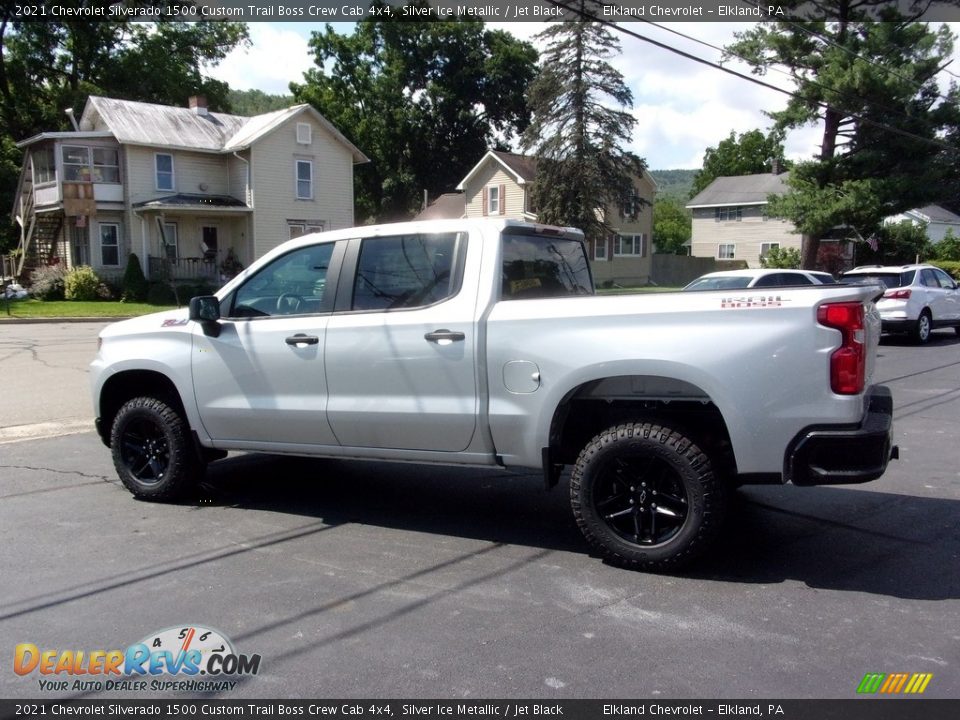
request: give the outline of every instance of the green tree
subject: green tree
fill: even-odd
[[[692,219],[690,213],[679,200],[671,197],[656,198],[653,209],[653,239],[658,253],[688,255],[686,244],[691,239],[692,229]]]
[[[784,134],[782,130],[773,130],[768,135],[757,129],[737,135],[731,130],[729,137],[721,141],[716,148],[711,147],[706,150],[702,169],[696,173],[691,191],[691,198],[699,193],[718,177],[735,176],[773,172],[774,161],[783,169],[787,169],[788,164],[784,157]]]
[[[798,249],[794,248],[778,248],[771,248],[766,255],[761,258],[761,266],[764,268],[789,269],[796,269],[800,267],[800,253]]]
[[[282,95],[268,94],[256,89],[251,89],[246,91],[230,90],[228,96],[228,101],[233,113],[243,116],[252,116],[284,109],[290,106],[295,102],[291,95]]]
[[[952,228],[949,228],[942,240],[933,245],[931,254],[934,259],[941,261],[960,261],[960,237],[954,234]]]
[[[570,225],[581,228],[589,239],[599,239],[612,231],[605,209],[620,207],[623,215],[633,218],[642,210],[634,188],[634,178],[644,170],[644,161],[623,148],[630,142],[635,120],[624,108],[632,107],[632,94],[620,75],[608,61],[620,52],[619,43],[603,23],[576,20],[552,23],[536,37],[546,43],[538,76],[529,89],[529,104],[534,116],[523,137],[523,146],[527,151],[533,150],[538,160],[537,177],[531,196],[540,220],[547,223]],[[591,2],[580,0],[580,12],[594,9]]]
[[[877,247],[875,251],[865,244],[857,247],[857,264],[875,264],[892,265],[913,263],[917,261],[925,261],[933,256],[934,248],[929,241],[925,227],[906,221],[884,225],[876,232]]]
[[[486,29],[481,21],[394,21],[377,18],[359,21],[350,35],[340,35],[328,24],[324,32],[313,33],[310,45],[317,66],[306,73],[303,84],[290,84],[297,102],[309,102],[328,118],[373,161],[356,169],[355,199],[357,220],[406,218],[420,206],[424,189],[432,196],[452,190],[491,146],[506,149],[505,139],[523,130],[529,121],[523,92],[536,71],[536,51],[531,44],[520,41],[503,31]],[[427,6],[426,0],[418,0],[410,5]]]
[[[778,130],[819,122],[824,123],[819,153],[813,160],[796,165],[791,173],[789,193],[770,202],[770,213],[791,220],[803,235],[802,266],[814,267],[821,238],[829,229],[846,226],[864,238],[876,232],[884,217],[933,202],[946,184],[956,179],[960,93],[955,86],[942,96],[935,78],[952,53],[953,37],[947,26],[935,27],[900,12],[902,6],[891,0],[827,0],[817,3],[789,0],[783,6],[790,12],[808,11],[808,19],[762,24],[737,35],[737,41],[727,48],[730,53],[747,59],[759,75],[775,65],[787,69],[797,86],[784,111],[771,114]]]

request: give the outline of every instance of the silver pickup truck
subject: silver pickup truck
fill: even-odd
[[[116,323],[103,330],[91,374],[97,426],[124,484],[140,499],[167,500],[190,490],[208,464],[232,451],[542,469],[546,486],[553,487],[568,464],[572,511],[587,540],[603,557],[620,566],[651,570],[674,569],[702,550],[721,525],[730,488],[747,482],[806,485],[865,482],[880,476],[897,450],[892,444],[892,401],[887,387],[871,385],[879,327],[874,288],[837,285],[771,290],[596,296],[581,232],[513,220],[436,221],[355,228],[300,237],[271,251],[213,296],[193,298],[189,308]]]

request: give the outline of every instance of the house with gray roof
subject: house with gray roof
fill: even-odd
[[[938,205],[929,205],[886,218],[884,224],[892,224],[906,221],[918,226],[924,227],[928,238],[932,243],[937,243],[944,239],[949,231],[955,237],[960,238],[960,216]]]
[[[718,177],[685,205],[692,213],[691,256],[710,257],[720,260],[744,260],[750,268],[760,267],[760,259],[773,248],[801,248],[801,236],[790,221],[767,216],[768,196],[787,192],[787,173],[765,173],[739,176]]]
[[[102,276],[121,275],[130,253],[137,253],[148,277],[170,279],[205,279],[215,284],[282,242],[308,232],[353,226],[353,167],[369,160],[314,108],[304,104],[253,117],[210,112],[203,97],[191,97],[189,107],[176,107],[90,96],[72,132],[45,132],[18,143],[25,153],[12,215],[21,232],[21,257],[38,264],[91,265]]]

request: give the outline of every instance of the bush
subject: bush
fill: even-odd
[[[931,257],[935,260],[940,261],[960,261],[960,239],[952,233],[952,229],[949,228],[944,238],[939,242],[933,245]]]
[[[39,267],[30,274],[30,291],[33,296],[42,300],[60,300],[64,298],[64,280],[67,273],[61,265]]]
[[[796,248],[784,248],[776,247],[769,250],[767,254],[761,258],[761,266],[765,268],[788,269],[796,269],[800,267],[800,251]]]
[[[146,300],[149,290],[149,285],[142,270],[138,256],[134,253],[131,253],[128,258],[122,282],[122,300],[142,302]]]
[[[90,301],[98,299],[98,289],[100,282],[94,270],[89,266],[83,265],[69,271],[64,280],[64,295],[66,300]]]
[[[146,300],[149,304],[156,305],[176,305],[176,296],[172,287],[165,283],[158,282],[149,284]]]
[[[958,282],[960,282],[960,261],[935,261],[933,264],[942,269],[953,277]]]

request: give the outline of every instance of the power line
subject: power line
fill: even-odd
[[[606,25],[621,33],[651,44],[688,59],[790,97],[797,98],[797,94],[750,76],[673,47],[618,25],[614,22],[593,15],[558,0],[545,0],[551,4],[571,12],[587,20]],[[847,116],[881,129],[955,152],[960,152],[960,149],[948,143],[932,138],[927,138],[891,125],[876,121],[853,112],[844,112]],[[825,110],[830,108],[824,103],[818,101],[817,106]],[[601,1],[599,5],[606,6]]]

